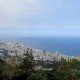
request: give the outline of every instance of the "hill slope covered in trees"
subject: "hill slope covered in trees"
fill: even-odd
[[[17,62],[15,57],[13,57],[8,61],[10,62],[6,62],[0,59],[0,80],[80,80],[80,61],[79,61],[75,59],[73,59],[69,60],[69,61],[63,58],[62,57],[60,61],[52,62],[54,63],[52,67],[52,70],[43,70],[39,69],[41,70],[36,70],[35,72],[34,67],[42,64],[39,63],[41,62],[35,62],[32,55],[30,54],[25,54],[26,57],[22,59],[22,61],[18,63],[19,62]]]

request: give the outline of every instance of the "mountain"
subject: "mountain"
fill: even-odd
[[[57,61],[61,59],[62,57],[68,60],[71,59],[76,59],[80,60],[80,57],[70,56],[65,55],[58,52],[55,52],[51,53],[47,51],[43,51],[31,48],[23,44],[19,43],[0,43],[0,58],[4,60],[8,60],[10,57],[14,56],[22,58],[26,56],[24,54],[28,53],[26,54],[32,54],[34,58],[34,60],[38,60],[49,61]]]

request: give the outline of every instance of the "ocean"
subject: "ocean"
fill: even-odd
[[[35,49],[43,50],[47,51],[52,52],[58,51],[60,53],[71,56],[80,56],[80,38],[75,38],[61,37],[24,37],[17,39],[20,40],[18,41],[32,48],[37,48]]]

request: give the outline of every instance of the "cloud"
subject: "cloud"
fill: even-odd
[[[2,28],[2,27],[6,29],[6,28],[10,27],[8,28],[20,29],[18,28],[24,29],[22,28],[28,29],[26,28],[31,29],[44,29],[48,28],[46,29],[52,28],[53,30],[53,27],[62,26],[64,25],[65,27],[66,25],[70,26],[71,22],[71,19],[69,25],[67,24],[67,20],[66,23],[64,23],[65,19],[64,21],[60,19],[64,19],[68,11],[68,13],[69,13],[73,7],[72,8],[68,7],[72,4],[70,3],[68,6],[69,1],[67,1],[67,5],[65,0],[0,0],[0,28]],[[72,23],[73,25],[73,22]]]
[[[14,28],[19,27],[30,27],[30,25],[34,27],[36,26],[34,25],[38,26],[42,26],[42,25],[44,26],[45,25],[45,21],[47,20],[46,17],[50,16],[52,14],[56,13],[59,8],[60,10],[61,5],[63,1],[64,0],[49,0],[51,1],[47,0],[0,0],[0,27],[16,27]],[[42,19],[45,18],[46,20]]]
[[[18,15],[16,16],[21,15],[19,16],[24,15],[31,15],[32,13],[30,12],[34,11],[33,14],[35,11],[35,10],[39,8],[39,1],[37,0],[0,0],[0,11],[2,14],[9,15]]]
[[[0,0],[0,26],[3,26],[1,27],[6,26],[4,27],[8,26],[12,26],[13,25],[14,27],[14,23],[17,27],[17,21],[19,25],[20,21],[19,23],[19,18],[30,16],[36,15],[38,12],[40,8],[40,1],[38,0]]]

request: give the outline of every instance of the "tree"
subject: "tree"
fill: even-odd
[[[41,73],[37,73],[39,72],[35,73],[32,73],[32,75],[28,77],[28,80],[48,80],[46,75],[45,75]]]
[[[24,59],[22,63],[23,67],[26,69],[32,69],[33,67],[34,62],[32,54],[25,54],[26,57]]]
[[[4,65],[7,64],[6,62],[1,59],[0,60],[0,80],[2,79],[3,75],[2,74]]]
[[[12,80],[13,77],[17,77],[21,75],[22,73],[21,74],[22,70],[19,68],[19,64],[17,58],[17,57],[14,56],[10,58],[7,63],[3,66],[3,70],[2,74],[4,78],[11,80]]]
[[[25,79],[29,78],[27,77],[30,76],[33,70],[34,64],[34,62],[32,54],[28,54],[26,53],[24,58],[22,62],[21,62],[19,66],[22,71],[22,73]]]

